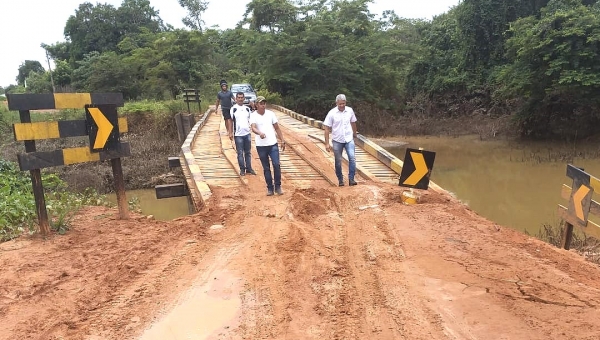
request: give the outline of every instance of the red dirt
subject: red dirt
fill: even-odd
[[[228,307],[234,311],[200,335],[184,339],[585,339],[598,339],[600,332],[600,269],[572,252],[562,250],[486,220],[445,194],[424,191],[419,205],[403,205],[400,200],[401,187],[363,182],[354,187],[333,188],[320,183],[303,190],[284,183],[284,196],[266,197],[262,176],[250,176],[248,189],[214,189],[210,210],[166,223],[137,216],[127,221],[118,220],[115,210],[96,207],[87,208],[78,215],[69,234],[45,239],[26,236],[0,245],[0,339],[138,339],[148,329],[158,329],[177,308],[199,296],[188,293],[199,289],[213,305],[186,314],[192,321],[180,322],[191,331],[204,321],[192,317],[207,314],[218,318]],[[173,334],[154,339],[177,339]]]

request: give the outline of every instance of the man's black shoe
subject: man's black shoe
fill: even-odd
[[[350,180],[349,183],[350,186],[354,186],[357,185],[357,182],[353,180]]]
[[[341,187],[343,187],[345,185],[343,181],[342,183],[340,180],[339,185]]]

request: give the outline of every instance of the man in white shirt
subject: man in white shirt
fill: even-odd
[[[251,129],[255,134],[255,144],[264,172],[265,181],[267,186],[267,196],[271,196],[275,193],[279,195],[283,194],[281,187],[281,173],[279,149],[277,137],[281,143],[281,151],[285,151],[285,142],[274,111],[266,110],[266,99],[262,96],[256,97],[256,111],[252,112],[250,116],[250,123]],[[272,176],[269,158],[273,166],[273,174]]]
[[[249,120],[251,111],[249,107],[243,105],[244,99],[244,93],[238,92],[235,97],[236,103],[231,109],[231,114],[233,122],[233,128],[234,132],[230,134],[230,139],[234,139],[237,153],[237,157],[240,170],[240,176],[245,176],[245,174],[249,174],[256,175],[256,172],[252,169],[251,160],[251,137]]]
[[[323,123],[325,126],[324,138],[325,136],[326,151],[331,152],[331,147],[329,143],[329,135],[332,134],[332,141],[335,163],[335,171],[339,182],[339,186],[344,186],[342,170],[342,155],[344,149],[348,157],[349,169],[348,178],[350,187],[358,183],[354,180],[356,169],[355,146],[354,139],[357,134],[356,122],[357,120],[354,112],[352,108],[346,106],[346,97],[343,93],[336,96],[336,107],[330,110]]]

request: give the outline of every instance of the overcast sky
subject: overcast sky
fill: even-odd
[[[48,66],[45,57],[45,51],[40,47],[41,43],[52,44],[56,42],[65,40],[63,33],[65,24],[69,16],[73,15],[80,4],[86,2],[82,0],[0,0],[0,26],[1,30],[0,39],[0,86],[4,87],[16,83],[15,79],[18,73],[18,67],[26,60],[38,60],[46,70]],[[423,18],[430,19],[434,16],[445,12],[453,6],[458,4],[459,0],[375,0],[369,10],[374,14],[380,14],[385,10],[394,10],[399,16],[407,18]],[[217,1],[211,0],[203,18],[207,26],[217,25],[222,29],[233,28],[242,18],[249,0],[223,0]],[[179,5],[177,0],[150,0],[151,6],[158,10],[163,21],[177,28],[183,27],[181,20],[186,14],[185,10]],[[107,3],[119,8],[123,0],[107,0],[101,1],[91,0],[92,3]]]

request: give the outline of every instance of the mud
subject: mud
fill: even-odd
[[[118,220],[116,211],[104,208],[87,208],[78,215],[69,234],[45,239],[25,236],[0,245],[0,324],[0,339],[182,339],[194,335],[193,339],[598,339],[600,332],[600,269],[572,252],[565,251],[482,218],[448,195],[422,191],[419,205],[402,205],[398,186],[366,182],[354,187],[333,187],[317,182],[309,188],[296,188],[283,182],[284,196],[265,197],[263,178],[251,176],[247,189],[214,189],[210,210],[169,222],[160,222],[138,215],[127,221]],[[177,332],[166,336],[168,328]]]

